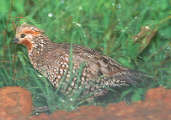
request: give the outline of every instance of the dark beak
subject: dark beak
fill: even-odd
[[[19,41],[19,39],[18,38],[14,38],[13,43],[18,43]]]

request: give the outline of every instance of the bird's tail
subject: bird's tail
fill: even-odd
[[[146,87],[150,85],[150,84],[153,80],[154,79],[150,76],[142,72],[137,71],[133,70],[124,70],[126,71],[119,72],[114,74],[114,75],[109,78],[105,78],[106,86],[111,87],[115,87],[130,86],[130,85],[133,86],[142,87]]]

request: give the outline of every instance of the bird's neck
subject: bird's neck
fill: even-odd
[[[42,36],[38,38],[36,38],[34,39],[34,43],[32,43],[32,47],[29,51],[28,49],[28,55],[30,59],[32,64],[35,63],[37,63],[41,61],[41,57],[42,59],[45,54],[46,53],[47,53],[49,47],[52,43],[46,36]]]

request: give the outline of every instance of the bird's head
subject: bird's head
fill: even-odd
[[[21,26],[17,27],[16,32],[16,37],[15,35],[14,43],[21,44],[27,47],[28,51],[29,49],[30,51],[35,43],[35,39],[36,40],[35,38],[38,38],[40,36],[44,33],[43,31],[32,25],[26,24],[28,23],[23,23]]]

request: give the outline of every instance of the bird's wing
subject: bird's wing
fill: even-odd
[[[152,78],[144,73],[135,70],[131,70],[122,66],[117,62],[110,57],[102,55],[98,52],[90,49],[84,48],[81,47],[78,54],[76,54],[75,59],[79,56],[78,60],[79,59],[83,59],[83,60],[87,59],[90,70],[93,74],[94,75],[101,76],[99,77],[103,80],[99,80],[104,82],[101,82],[102,86],[112,87],[125,86],[133,85],[138,86],[144,86],[149,83],[148,82],[152,81]]]
[[[116,73],[119,72],[127,70],[127,68],[123,67],[117,62],[111,58],[107,56],[105,56],[98,52],[94,50],[88,48],[80,47],[82,46],[77,47],[79,46],[74,46],[73,49],[73,60],[81,62],[86,62],[88,66],[95,75],[111,76],[111,75]]]

